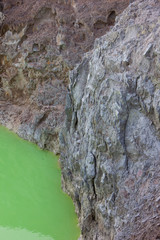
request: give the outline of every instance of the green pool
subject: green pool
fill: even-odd
[[[61,191],[61,173],[58,164],[58,158],[48,151],[42,151],[35,145],[21,139],[16,135],[12,133],[5,128],[0,126],[0,239],[3,240],[77,240],[80,234],[78,223],[73,204],[70,198]]]

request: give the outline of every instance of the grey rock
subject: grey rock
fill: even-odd
[[[152,0],[135,1],[119,16],[113,29],[95,42],[94,50],[86,54],[82,62],[70,74],[70,101],[67,100],[66,110],[67,118],[66,124],[60,134],[60,141],[62,173],[62,187],[73,199],[76,207],[82,232],[81,238],[87,240],[95,239],[100,240],[143,240],[159,239],[159,223],[160,215],[158,198],[160,194],[160,172],[159,168],[160,154],[160,85],[159,81],[160,71],[160,50],[159,46],[160,32],[160,2]]]

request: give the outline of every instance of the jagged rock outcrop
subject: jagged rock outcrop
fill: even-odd
[[[1,10],[4,10],[5,17],[1,26],[0,49],[0,123],[12,129],[22,137],[37,143],[43,148],[49,149],[59,153],[58,140],[58,135],[64,119],[64,108],[68,82],[68,74],[70,69],[73,69],[76,63],[80,62],[83,53],[91,49],[95,38],[101,36],[113,26],[116,15],[122,12],[129,4],[129,0],[101,0],[97,1],[91,0],[57,0],[5,0],[1,1]]]
[[[160,130],[160,14],[160,1],[154,0],[140,0],[131,4],[118,18],[114,27],[104,36],[96,40],[93,51],[85,55],[82,62],[70,73],[70,92],[67,97],[66,110],[66,123],[60,135],[62,176],[63,187],[70,195],[74,201],[79,218],[82,231],[82,238],[88,240],[153,240],[160,239]]]

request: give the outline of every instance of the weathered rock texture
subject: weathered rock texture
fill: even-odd
[[[160,12],[160,1],[148,0],[140,0],[131,4],[120,16],[112,30],[95,42],[94,50],[85,55],[84,59],[72,72],[70,76],[70,93],[67,97],[66,112],[66,124],[60,135],[61,147],[61,162],[64,188],[71,196],[75,203],[80,221],[83,239],[90,240],[153,240],[160,239],[160,131]]]
[[[92,48],[95,38],[103,35],[114,23],[116,15],[122,12],[128,6],[129,0],[101,0],[97,1],[91,0],[30,0],[0,0],[0,9],[4,11],[5,18],[1,24],[0,54],[0,122],[15,131],[22,137],[36,142],[42,147],[50,149],[59,152],[58,145],[58,134],[64,119],[64,108],[68,82],[68,73],[76,63],[80,62],[82,54]]]

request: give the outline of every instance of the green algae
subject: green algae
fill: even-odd
[[[5,240],[77,240],[80,234],[80,231],[78,226],[78,222],[71,199],[61,191],[61,173],[58,164],[58,157],[54,156],[51,152],[41,150],[35,145],[19,138],[18,136],[12,133],[0,125],[0,239]]]

